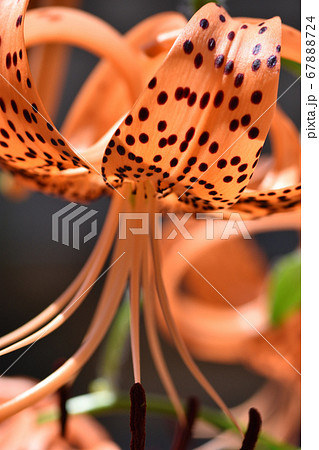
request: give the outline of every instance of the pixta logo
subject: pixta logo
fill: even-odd
[[[223,240],[228,239],[232,235],[237,235],[241,234],[244,239],[252,239],[245,224],[239,213],[232,213],[225,221],[222,213],[198,213],[194,214],[190,213],[185,213],[182,217],[170,212],[166,214],[155,213],[154,229],[151,230],[149,213],[119,213],[119,239],[126,239],[128,232],[135,235],[149,235],[151,232],[155,239],[163,240],[163,223],[165,218],[174,225],[174,228],[165,239],[174,240],[179,233],[184,239],[191,240],[193,237],[187,228],[186,223],[192,216],[197,220],[205,220],[205,237],[208,241],[214,239],[214,222],[217,220],[222,220],[225,226],[223,232],[219,238]],[[130,226],[130,222],[135,224]]]
[[[91,230],[83,238],[83,243],[86,243],[97,235],[97,220],[92,218],[99,212],[97,211],[74,203],[69,204],[52,215],[52,240],[56,242],[62,242],[63,245],[71,246],[75,249],[79,250],[80,246],[81,226],[89,222],[91,225]],[[70,244],[70,235],[72,238],[72,243]]]

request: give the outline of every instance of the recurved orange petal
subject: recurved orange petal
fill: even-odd
[[[300,31],[292,27],[282,23],[282,42],[281,57],[301,63],[301,35]],[[258,18],[244,17],[238,17],[234,19],[239,21],[238,22],[242,23],[244,22],[248,24],[258,24],[264,21],[265,19]]]
[[[272,164],[258,186],[254,186],[255,190],[251,190],[249,185],[233,209],[240,211],[246,216],[257,217],[271,213],[285,211],[300,208],[301,189],[300,182],[300,157],[301,159],[299,133],[295,125],[283,111],[277,106],[274,118],[272,122],[270,133],[273,157]],[[254,165],[258,164],[258,158],[256,158]]]
[[[115,173],[121,179],[143,180],[150,179],[156,184],[159,192],[166,188],[172,188],[182,201],[187,201],[186,191],[192,196],[192,208],[209,202],[211,208],[229,207],[236,202],[245,188],[254,169],[253,165],[265,139],[273,116],[278,84],[280,61],[279,57],[281,24],[279,17],[268,20],[262,25],[242,25],[231,19],[224,9],[214,4],[208,4],[195,14],[179,36],[162,66],[152,79],[128,116],[118,129],[106,149],[103,161],[103,173],[106,177]]]
[[[29,62],[36,85],[40,96],[51,118],[55,120],[60,105],[63,92],[64,83],[67,75],[70,58],[70,49],[60,45],[45,45],[45,44],[32,49],[28,52]],[[46,0],[45,2],[41,1],[31,1],[29,6],[34,8],[43,6],[56,5],[76,8],[81,3],[80,0]],[[50,65],[50,71],[46,70]]]
[[[62,127],[62,133],[75,143],[90,145],[99,139],[120,119],[127,114],[138,96],[138,91],[134,99],[128,95],[128,84],[125,78],[119,77],[114,66],[107,61],[101,61],[92,73],[77,96]],[[158,14],[147,19],[137,25],[125,35],[128,45],[140,52],[142,70],[139,77],[145,85],[163,61],[167,52],[160,47],[155,55],[149,57],[143,52],[149,47],[156,36],[161,33],[166,32],[185,26],[186,20],[181,14],[171,12]],[[102,150],[101,159],[103,154]]]
[[[2,23],[6,23],[6,30],[1,36],[0,123],[0,165],[25,181],[34,188],[80,200],[90,200],[93,194],[100,195],[102,191],[100,172],[84,159],[79,151],[62,136],[53,124],[42,103],[34,83],[29,67],[23,33],[25,12],[28,1],[15,2],[11,0],[4,0],[0,6],[0,16]],[[133,54],[119,34],[101,21],[77,10],[72,13],[67,8],[57,9],[54,18],[55,26],[49,26],[53,16],[45,8],[40,12],[32,10],[27,31],[28,44],[32,45],[41,42],[65,41],[75,45],[81,45],[103,57],[109,56],[120,72],[130,80],[130,91],[132,95],[136,85],[138,70]],[[122,50],[123,56],[133,63],[129,70],[116,54],[116,45]],[[108,37],[114,45],[106,48],[100,43]],[[79,192],[74,198],[73,194],[74,190]],[[92,33],[93,29],[98,33]]]
[[[267,156],[262,158],[258,165],[260,151],[257,152],[253,167],[255,171],[252,178],[245,191],[241,196],[238,202],[225,211],[225,217],[235,211],[240,212],[243,217],[248,218],[254,218],[270,214],[276,212],[283,212],[289,210],[300,209],[301,190],[300,185],[300,143],[299,132],[294,124],[278,105],[271,124],[270,133],[272,148],[272,157]],[[168,196],[163,198],[161,201],[166,208],[171,209],[176,207],[177,196],[173,193]],[[187,191],[188,200],[183,205],[183,210],[190,211],[193,209],[192,198]],[[210,209],[208,202],[203,208]]]
[[[6,32],[2,34],[1,49],[1,94],[0,105],[2,112],[0,117],[1,131],[1,161],[3,165],[9,168],[34,171],[34,173],[55,173],[79,165],[80,158],[61,137],[52,124],[43,106],[33,82],[28,63],[23,34],[23,20],[27,1],[16,2],[5,0],[0,4],[0,12],[1,22],[6,24]]]

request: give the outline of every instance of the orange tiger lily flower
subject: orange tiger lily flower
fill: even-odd
[[[300,316],[299,311],[279,328],[272,326],[269,315],[268,290],[268,268],[263,254],[254,241],[254,234],[284,230],[300,230],[300,216],[296,211],[269,217],[254,221],[246,221],[245,225],[253,239],[246,240],[240,235],[233,234],[226,240],[222,238],[225,228],[225,222],[220,220],[214,223],[214,239],[208,241],[205,237],[205,225],[200,221],[188,222],[188,228],[195,240],[181,242],[181,238],[173,241],[163,241],[163,273],[173,316],[189,349],[197,359],[227,363],[242,363],[252,367],[263,375],[286,384],[300,385],[300,377],[293,367],[300,371]],[[159,323],[166,336],[169,336],[163,316],[159,313]],[[181,264],[179,252],[194,268],[185,262]],[[282,358],[269,344],[269,342],[287,359]],[[262,334],[270,342],[263,340],[256,330]],[[175,277],[169,276],[173,269]],[[202,279],[199,273],[209,281]]]
[[[154,230],[155,212],[169,205],[199,211],[224,209],[239,210],[251,217],[299,207],[300,193],[299,186],[285,186],[274,190],[258,189],[246,194],[245,189],[253,174],[274,115],[280,67],[280,54],[285,55],[285,48],[281,49],[281,22],[277,17],[256,25],[234,21],[224,9],[215,4],[205,5],[185,26],[185,19],[175,14],[155,16],[134,29],[124,37],[100,20],[78,11],[65,8],[44,9],[30,12],[25,23],[25,45],[47,42],[67,43],[80,46],[105,59],[93,73],[72,108],[64,126],[62,136],[52,122],[38,94],[29,69],[23,35],[23,28],[27,1],[3,0],[0,6],[0,21],[6,24],[6,31],[1,37],[1,116],[0,165],[33,188],[77,201],[88,201],[106,193],[113,194],[109,213],[98,242],[87,263],[67,290],[41,314],[17,330],[0,339],[3,354],[25,346],[46,335],[65,322],[84,299],[101,270],[115,238],[120,212],[145,212],[150,214],[150,227]],[[94,317],[78,351],[63,366],[37,385],[0,407],[0,419],[6,418],[52,392],[75,376],[100,343],[115,314],[128,280],[130,288],[132,357],[135,383],[140,382],[139,327],[139,304],[140,282],[143,290],[145,321],[152,353],[161,378],[180,419],[184,421],[184,412],[164,361],[157,336],[154,312],[155,302],[159,301],[175,344],[186,365],[202,386],[224,411],[236,422],[228,408],[195,364],[177,328],[170,311],[160,266],[159,244],[151,232],[150,236],[130,235],[126,241],[118,240],[113,255],[113,263]],[[167,46],[175,30],[184,27],[168,53]]]
[[[53,421],[41,424],[38,420],[40,414],[53,408],[55,409],[59,407],[58,397],[51,396],[23,411],[6,421],[0,424],[0,445],[3,450],[8,450],[22,448],[26,450],[36,449],[41,450],[53,449],[66,450],[74,448],[90,450],[119,450],[119,447],[113,442],[108,434],[96,420],[89,416],[85,415],[68,417],[65,436],[61,436],[61,424],[57,421]],[[11,377],[2,377],[0,381],[0,401],[1,403],[23,392],[36,384],[35,381],[24,378]]]

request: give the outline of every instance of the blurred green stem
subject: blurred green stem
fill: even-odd
[[[68,413],[72,415],[81,414],[103,415],[112,413],[121,412],[127,413],[130,409],[130,399],[127,393],[114,394],[107,390],[87,394],[72,398],[67,401],[66,406]],[[175,410],[169,400],[163,396],[147,394],[147,412],[162,415],[166,417],[176,418]],[[221,431],[230,430],[237,432],[233,424],[221,413],[206,407],[202,407],[199,414],[199,418]],[[268,436],[262,433],[260,436],[256,450],[297,450],[297,448],[288,444],[276,442]],[[40,414],[38,421],[42,423],[58,419],[60,413],[56,410]]]
[[[98,379],[93,381],[90,386],[90,391],[98,391],[106,389],[115,392],[118,387],[118,380],[123,358],[124,349],[127,342],[130,329],[130,307],[128,298],[126,295],[119,309],[111,328],[105,343],[98,372]]]

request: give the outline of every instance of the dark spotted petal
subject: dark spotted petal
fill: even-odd
[[[256,154],[266,138],[274,112],[280,67],[280,58],[268,65],[269,58],[276,54],[276,47],[280,41],[281,24],[278,17],[265,21],[266,30],[260,35],[258,24],[243,28],[222,9],[211,3],[205,6],[195,14],[178,38],[162,66],[154,76],[157,86],[146,88],[129,114],[129,123],[123,122],[113,137],[114,147],[105,149],[107,159],[103,165],[104,175],[115,174],[123,179],[142,180],[153,180],[159,191],[171,187],[178,197],[187,189],[189,196],[182,195],[180,201],[188,201],[191,196],[193,209],[207,202],[213,209],[229,207],[235,203],[246,186],[253,171],[252,165]],[[257,44],[261,46],[257,56],[252,53]],[[200,26],[205,18],[206,27]],[[215,46],[210,45],[213,37]],[[232,163],[239,160],[240,164]]]

